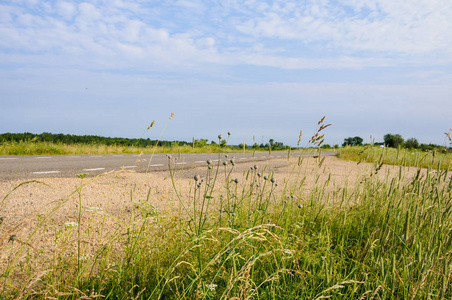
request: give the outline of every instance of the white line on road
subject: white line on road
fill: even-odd
[[[152,167],[165,166],[162,164],[154,164],[150,165],[150,167]]]
[[[0,158],[0,160],[14,160],[19,158]]]
[[[180,163],[176,163],[176,165],[185,164],[187,163],[185,162],[178,162]]]
[[[138,166],[124,166],[120,168],[126,169],[129,168],[135,168]]]
[[[49,159],[52,157],[34,157],[37,159]]]
[[[95,168],[91,169],[83,169],[83,171],[96,171],[103,170],[106,168]]]
[[[34,172],[31,174],[51,174],[60,173],[60,171],[44,171],[40,172]]]
[[[195,161],[195,163],[205,163],[207,161]]]

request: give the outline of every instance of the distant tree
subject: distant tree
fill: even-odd
[[[406,140],[404,144],[406,148],[415,149],[419,148],[419,144],[416,138],[410,138]]]
[[[361,146],[363,141],[363,139],[361,137],[357,136],[353,137],[351,137],[344,139],[344,143],[341,145],[344,147],[348,145],[349,146]]]
[[[326,149],[331,149],[332,147],[328,144],[324,144],[319,148]]]
[[[400,134],[386,134],[384,137],[384,142],[387,147],[391,147],[396,148],[400,145],[401,146],[403,146],[404,140]]]
[[[203,147],[207,145],[208,139],[193,139],[193,143],[195,147]]]
[[[275,142],[272,147],[273,148],[276,150],[278,149],[279,150],[285,149],[285,147],[284,143],[280,142]]]

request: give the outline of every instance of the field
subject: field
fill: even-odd
[[[371,163],[342,161],[334,157],[274,160],[258,166],[251,163],[237,164],[222,152],[221,162],[196,169],[145,174],[117,172],[86,179],[82,173],[75,178],[0,183],[1,210],[0,241],[1,245],[0,294],[5,299],[37,298],[86,299],[104,298],[111,299],[409,299],[451,299],[452,250],[451,177],[449,172],[440,168],[427,169]]]

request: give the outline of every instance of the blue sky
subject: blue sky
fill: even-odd
[[[178,0],[156,1],[132,0],[100,0],[88,1],[2,0],[0,7],[0,132],[43,132],[128,137],[158,138],[163,130],[164,140],[190,140],[194,137],[215,140],[218,134],[232,132],[230,143],[252,142],[265,143],[271,138],[289,145],[297,145],[299,129],[305,133],[303,146],[316,129],[317,121],[326,114],[326,122],[334,124],[326,130],[326,143],[341,144],[348,136],[360,136],[368,143],[371,135],[379,142],[386,133],[399,133],[405,138],[415,137],[422,143],[446,144],[445,134],[452,126],[452,2],[448,0],[354,0],[332,1],[324,0],[280,1],[228,0]],[[144,131],[154,119],[156,124],[150,131]],[[171,113],[176,114],[164,130]]]

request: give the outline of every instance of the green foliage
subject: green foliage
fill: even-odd
[[[130,147],[134,146],[145,147],[152,147],[157,144],[157,140],[130,138],[122,138],[114,137],[116,138],[88,135],[79,136],[81,135],[59,134],[54,134],[45,132],[40,134],[27,133],[6,133],[0,134],[0,142],[10,142],[14,143],[27,142],[45,142],[55,144],[66,144],[64,145],[78,144],[93,145],[91,144],[111,146],[121,146]],[[176,142],[180,145],[188,145],[188,142],[182,141],[158,141],[159,146],[170,146],[175,142]],[[207,140],[197,140],[201,143]]]
[[[229,145],[226,139],[219,140],[219,144],[212,140],[208,146],[208,139],[197,139],[193,138],[192,142],[178,141],[167,141],[144,139],[113,138],[88,135],[84,136],[44,133],[40,134],[24,133],[5,133],[0,135],[0,155],[18,155],[87,154],[111,154],[134,153],[146,153],[159,152],[164,153],[179,152],[183,153],[188,152],[217,152],[221,145],[222,151],[231,152],[239,150],[243,151],[243,144],[237,146]],[[280,142],[276,142],[272,140],[273,145],[271,150],[287,150],[289,147]],[[260,150],[264,151],[269,149],[269,145],[265,146],[263,144]],[[253,149],[260,149],[257,145]]]
[[[415,149],[419,148],[419,143],[416,138],[410,138],[405,141],[404,146],[409,149]]]
[[[357,136],[353,137],[349,137],[345,139],[344,138],[344,143],[342,145],[343,147],[348,146],[362,146],[363,139],[361,137]]]
[[[403,146],[404,140],[400,134],[388,134],[384,135],[384,142],[387,147],[398,148],[396,147]]]

